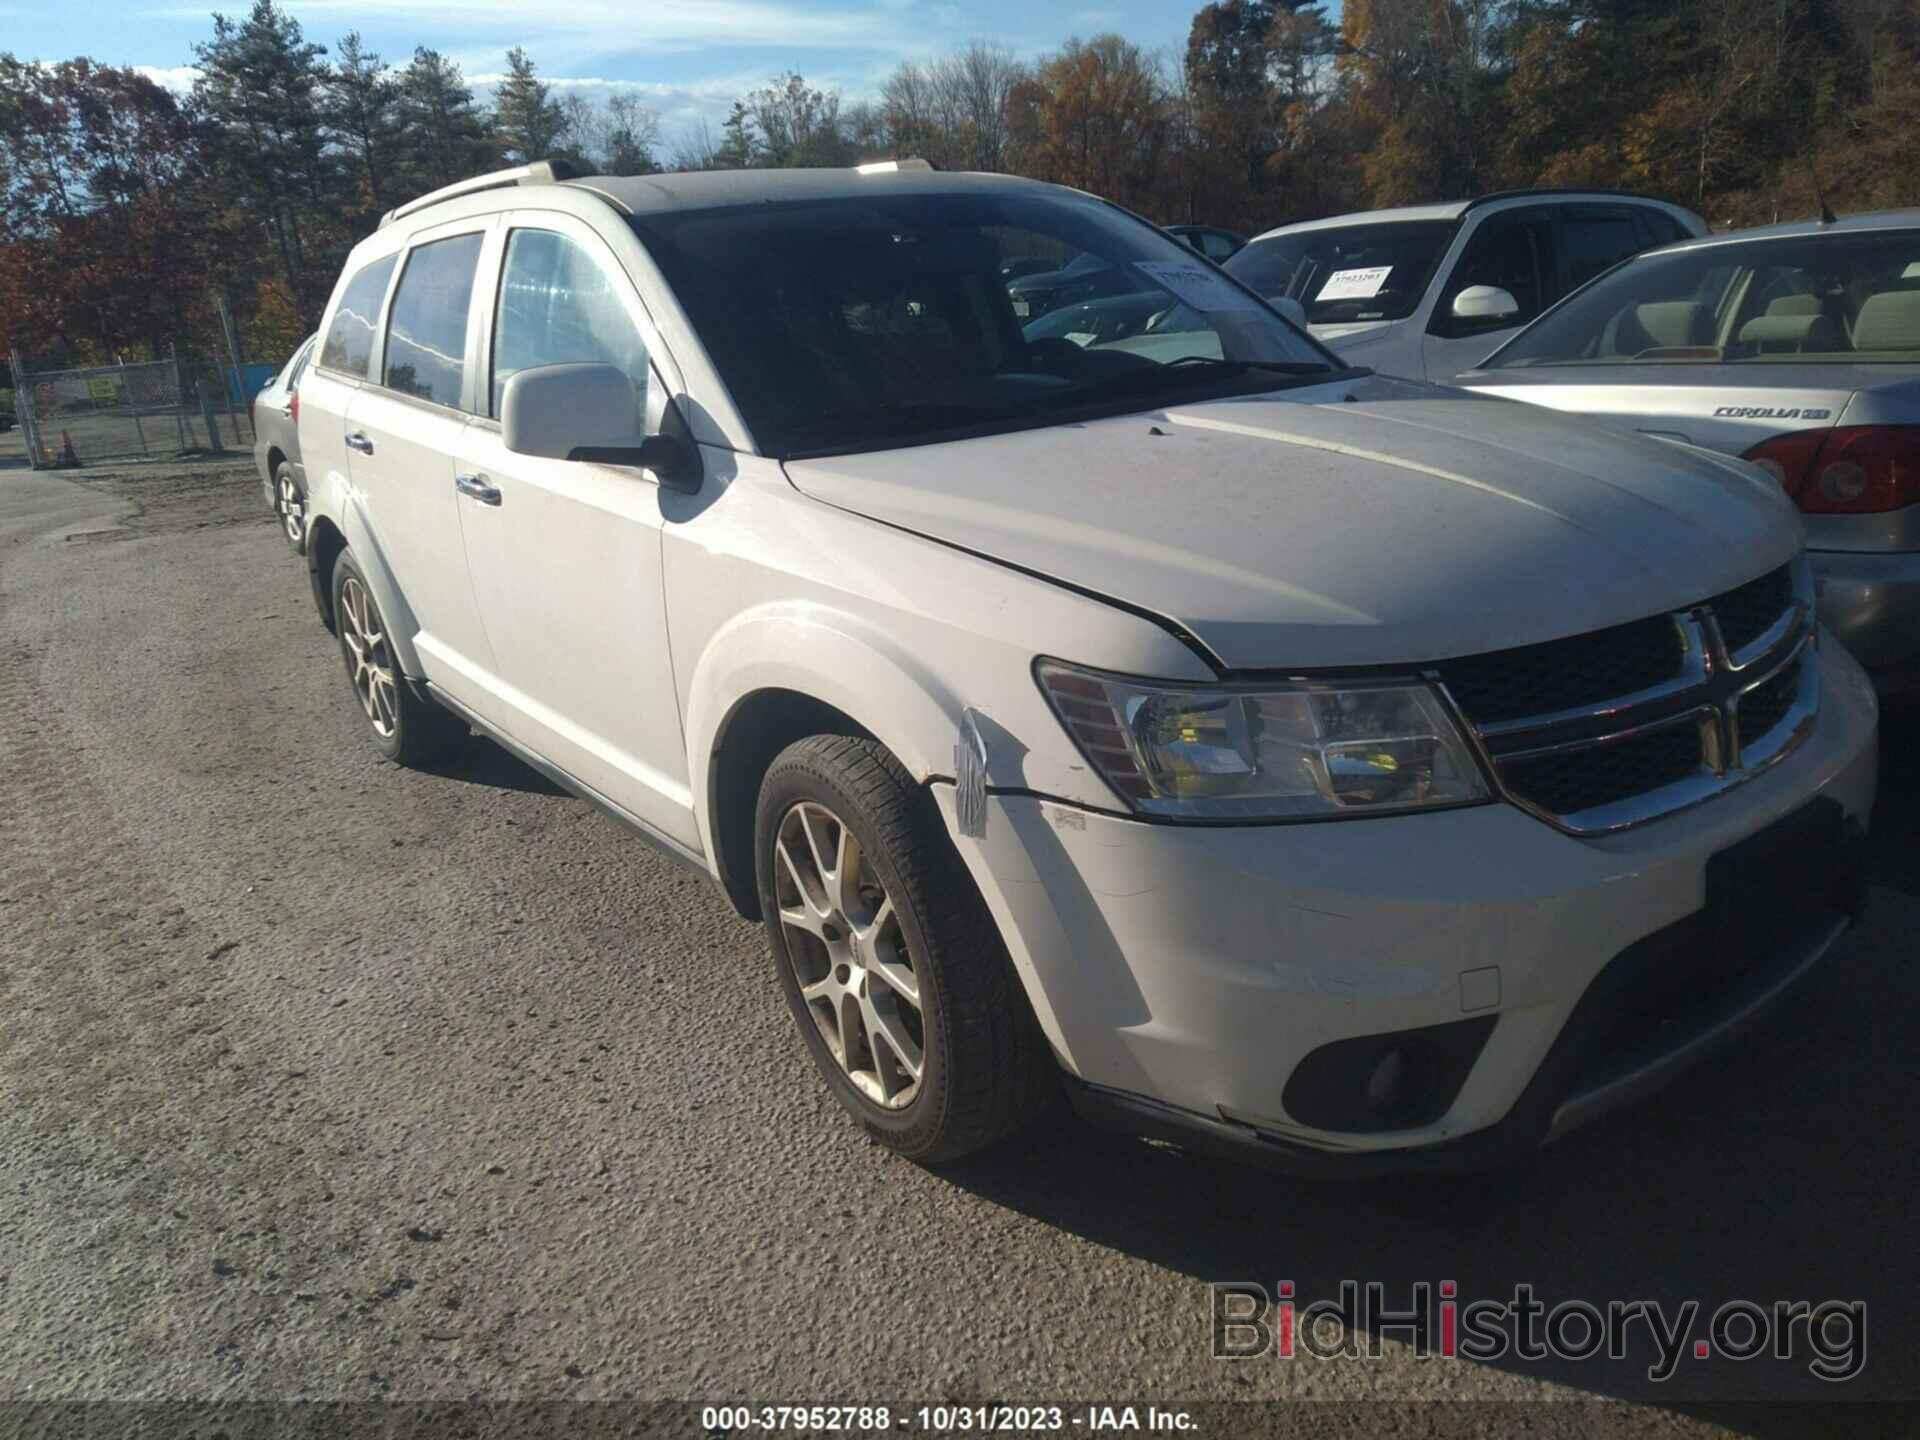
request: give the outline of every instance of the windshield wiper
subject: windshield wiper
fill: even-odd
[[[1295,377],[1326,377],[1351,374],[1351,369],[1314,362],[1247,360],[1227,360],[1195,355],[1103,377],[1050,395],[1057,402],[1077,403],[1106,394],[1132,392],[1182,384],[1212,376],[1223,378],[1257,371]]]
[[[1305,362],[1235,359],[1225,359],[1201,355],[1189,355],[1159,364],[1161,370],[1203,366],[1209,369],[1231,370],[1236,371],[1250,369],[1293,375],[1336,373],[1335,368],[1321,362]]]
[[[1023,413],[1017,407],[971,405],[957,402],[919,401],[847,407],[811,415],[786,427],[790,435],[799,436],[839,430],[861,435],[893,435],[904,431],[944,429],[988,422]]]

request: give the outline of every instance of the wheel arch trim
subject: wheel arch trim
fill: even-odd
[[[758,699],[783,693],[837,712],[887,748],[919,784],[951,771],[951,746],[962,704],[929,671],[856,618],[811,602],[780,602],[743,613],[724,626],[704,649],[688,683],[685,714],[691,792],[698,798],[697,820],[702,846],[737,907],[754,882],[751,876],[730,875],[728,851],[720,831],[722,759],[739,717]]]
[[[330,614],[331,596],[327,593],[332,577],[320,574],[320,558],[330,548],[322,539],[327,528],[339,533],[366,579],[387,628],[389,641],[403,674],[412,680],[425,677],[413,638],[420,628],[361,502],[344,477],[332,473],[308,492],[308,564],[317,600],[325,594],[324,616]]]

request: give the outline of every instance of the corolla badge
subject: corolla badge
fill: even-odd
[[[1715,418],[1827,420],[1831,417],[1832,410],[1825,408],[1722,406],[1713,411]]]

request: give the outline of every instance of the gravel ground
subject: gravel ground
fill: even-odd
[[[1373,1278],[1402,1301],[1416,1281],[1458,1280],[1461,1296],[1699,1299],[1864,1299],[1870,1308],[1869,1363],[1845,1397],[1901,1401],[1920,1393],[1914,1290],[1916,928],[1920,928],[1920,725],[1889,721],[1873,910],[1817,1002],[1649,1105],[1572,1137],[1520,1172],[1456,1182],[1300,1184],[1093,1135],[1062,1117],[1034,1137],[939,1175],[866,1144],[811,1074],[754,929],[735,920],[717,893],[480,739],[442,775],[374,764],[330,641],[246,467],[174,464],[34,475],[0,455],[0,1194],[0,1399],[663,1399],[1602,1400],[1664,1430],[1777,1431],[1787,1409],[1696,1408],[1700,1403],[1835,1399],[1799,1359],[1684,1361],[1671,1381],[1652,1383],[1643,1333],[1623,1361],[1424,1361],[1394,1337],[1379,1360],[1219,1363],[1209,1358],[1208,1281],[1293,1279],[1303,1301]],[[1592,1417],[1574,1405],[1528,1410],[1527,1430],[1578,1433]],[[1356,1406],[1349,1429],[1386,1430],[1386,1410]]]

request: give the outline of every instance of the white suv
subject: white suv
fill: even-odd
[[[1608,192],[1517,191],[1466,201],[1355,213],[1280,227],[1258,236],[1224,264],[1229,272],[1270,300],[1297,303],[1314,335],[1351,362],[1385,373],[1442,383],[1473,367],[1551,305],[1616,263],[1647,248],[1707,233],[1701,217],[1669,202]]]
[[[1147,224],[1088,195],[1000,176],[810,171],[569,180],[543,167],[473,180],[395,210],[347,261],[301,394],[313,584],[381,753],[424,762],[479,729],[718,882],[742,916],[761,919],[800,1034],[835,1095],[886,1144],[925,1162],[958,1156],[1012,1129],[1065,1087],[1086,1112],[1118,1127],[1312,1170],[1473,1163],[1530,1146],[1657,1082],[1756,1015],[1825,955],[1857,907],[1856,855],[1875,787],[1875,701],[1855,664],[1815,629],[1796,513],[1756,469],[1520,406],[1350,371],[1249,292]],[[1152,351],[1023,338],[1000,274],[1007,257],[1082,253],[1192,313]]]

